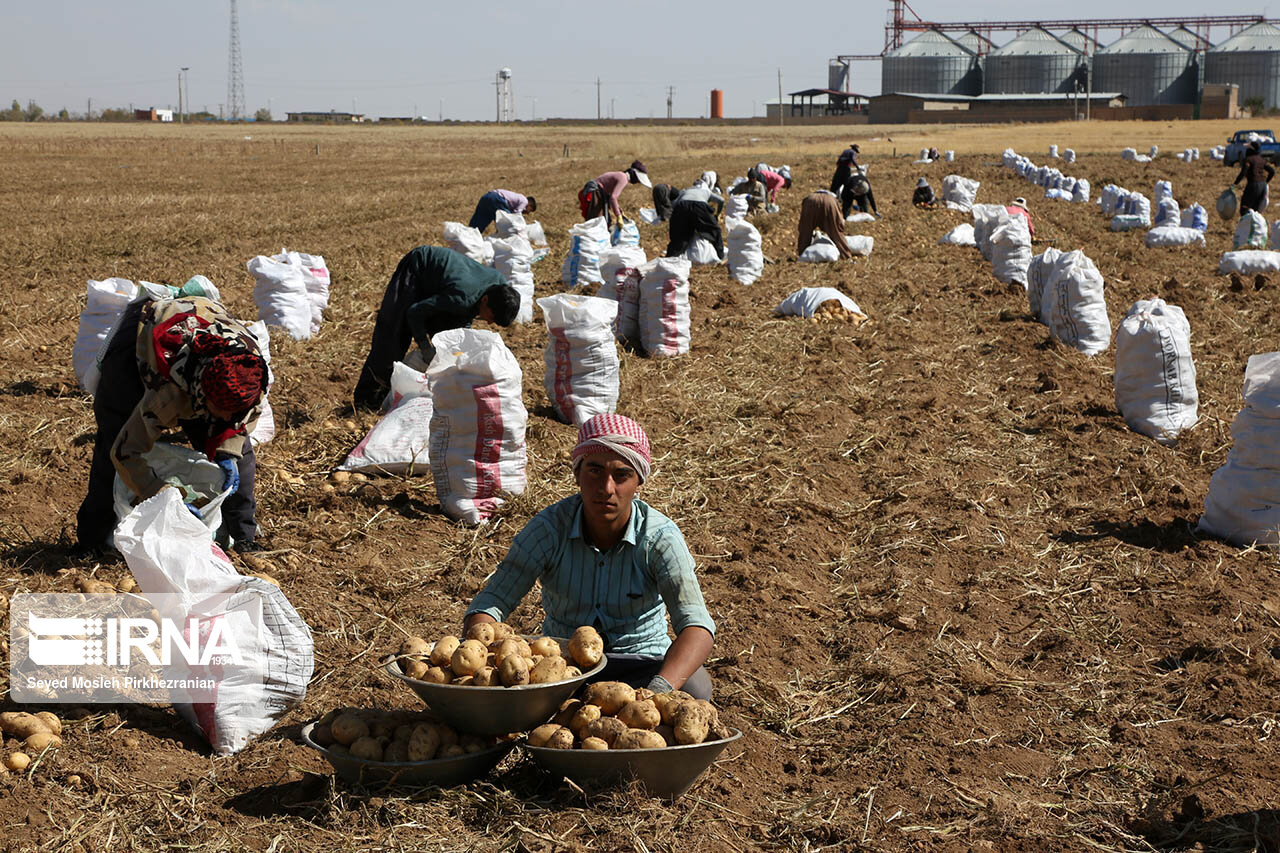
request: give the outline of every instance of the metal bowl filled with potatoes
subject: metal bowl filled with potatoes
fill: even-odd
[[[482,735],[496,735],[529,730],[549,719],[580,686],[600,673],[607,663],[599,633],[587,625],[576,630],[571,638],[518,635],[503,623],[480,623],[471,627],[465,640],[446,635],[433,643],[413,636],[406,639],[398,652],[385,662],[385,672],[409,685],[436,716],[461,732]]]

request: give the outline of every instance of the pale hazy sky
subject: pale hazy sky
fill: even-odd
[[[423,115],[459,119],[495,118],[494,74],[503,66],[511,67],[517,118],[596,117],[596,77],[601,79],[602,114],[618,117],[666,116],[666,86],[675,86],[674,115],[706,115],[710,88],[723,89],[727,116],[761,114],[765,100],[777,97],[779,67],[784,92],[827,85],[827,59],[841,53],[879,53],[883,46],[888,2],[718,0],[575,3],[391,0],[238,0],[242,61],[247,112],[269,106],[278,119],[288,110],[353,110],[375,116]],[[108,107],[176,107],[178,68],[189,65],[190,107],[216,113],[227,98],[230,0],[127,0],[110,4],[95,0],[0,0],[0,21],[7,36],[0,57],[0,100],[34,100],[48,112]],[[1209,9],[1203,2],[1176,0],[1125,7],[1099,0],[1049,4],[991,0],[962,4],[932,0],[911,3],[922,17],[945,21],[1221,14],[1270,14],[1266,6]],[[879,62],[856,62],[849,89],[866,94],[879,93]],[[1215,44],[1230,35],[1222,26],[1213,30]]]

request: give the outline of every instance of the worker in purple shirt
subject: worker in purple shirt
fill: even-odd
[[[536,199],[531,196],[525,196],[506,189],[495,189],[484,194],[478,202],[468,225],[483,232],[496,220],[496,212],[500,210],[514,214],[533,213],[537,208]]]

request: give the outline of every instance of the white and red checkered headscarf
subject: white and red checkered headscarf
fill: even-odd
[[[613,452],[628,462],[636,470],[641,484],[648,479],[651,469],[651,455],[649,441],[642,427],[636,421],[621,415],[609,413],[594,415],[579,427],[577,444],[571,453],[575,474],[586,455],[604,452]]]

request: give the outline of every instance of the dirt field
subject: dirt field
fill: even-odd
[[[87,279],[117,276],[178,284],[197,272],[209,276],[241,317],[256,318],[246,260],[285,247],[325,255],[333,275],[333,303],[322,332],[309,343],[272,340],[277,438],[260,450],[258,492],[267,566],[314,631],[317,669],[304,706],[236,757],[214,757],[167,707],[98,707],[67,726],[64,747],[26,775],[2,782],[0,849],[391,850],[1280,850],[1276,731],[1280,677],[1280,606],[1275,555],[1199,537],[1194,530],[1211,475],[1227,454],[1247,356],[1278,348],[1277,281],[1249,281],[1237,292],[1215,270],[1232,228],[1213,215],[1205,249],[1145,249],[1141,233],[1111,234],[1096,207],[1047,201],[997,163],[1007,145],[1042,163],[1051,141],[1082,154],[1071,174],[1144,192],[1168,178],[1179,201],[1207,206],[1235,175],[1207,155],[1235,126],[1204,122],[931,128],[542,129],[58,127],[0,125],[0,312],[6,332],[0,340],[0,593],[73,591],[82,576],[119,580],[124,562],[87,563],[69,555],[94,432],[91,401],[77,389],[70,358]],[[758,219],[771,265],[751,288],[732,282],[723,268],[694,269],[691,353],[668,361],[623,354],[620,410],[645,424],[655,447],[655,474],[641,494],[683,528],[719,629],[710,667],[724,716],[747,734],[674,806],[625,791],[590,797],[512,757],[487,779],[451,790],[365,791],[334,783],[327,764],[298,740],[300,725],[341,704],[416,708],[418,700],[374,665],[404,634],[455,631],[464,608],[530,515],[573,490],[567,457],[575,432],[551,417],[543,385],[541,321],[502,332],[525,370],[530,486],[492,525],[470,530],[442,516],[429,475],[324,491],[325,476],[374,422],[348,405],[383,287],[404,251],[439,239],[444,220],[466,220],[480,193],[501,186],[537,195],[553,254],[535,267],[539,295],[554,293],[582,182],[641,156],[656,180],[686,185],[706,168],[731,178],[759,160],[790,163],[796,180],[778,215]],[[1157,294],[1187,311],[1198,375],[1201,423],[1171,449],[1127,430],[1114,407],[1111,352],[1090,359],[1054,343],[973,249],[935,245],[965,214],[911,208],[915,178],[926,172],[937,189],[950,171],[981,180],[980,203],[1030,197],[1038,237],[1065,251],[1082,247],[1104,274],[1113,329],[1135,300]],[[877,239],[871,258],[833,266],[795,264],[795,225],[802,196],[827,184],[837,153],[851,140],[861,140],[884,220],[851,229]],[[806,285],[839,286],[873,318],[861,329],[772,318],[775,304]],[[899,155],[930,145],[958,150],[957,162],[921,168]],[[1166,153],[1150,165],[1121,161],[1119,149],[1157,144]],[[533,632],[542,617],[533,595],[510,621]],[[641,227],[650,257],[665,248],[666,228]],[[1171,156],[1190,144],[1205,154],[1191,165]],[[650,200],[632,188],[622,198],[631,213]]]

